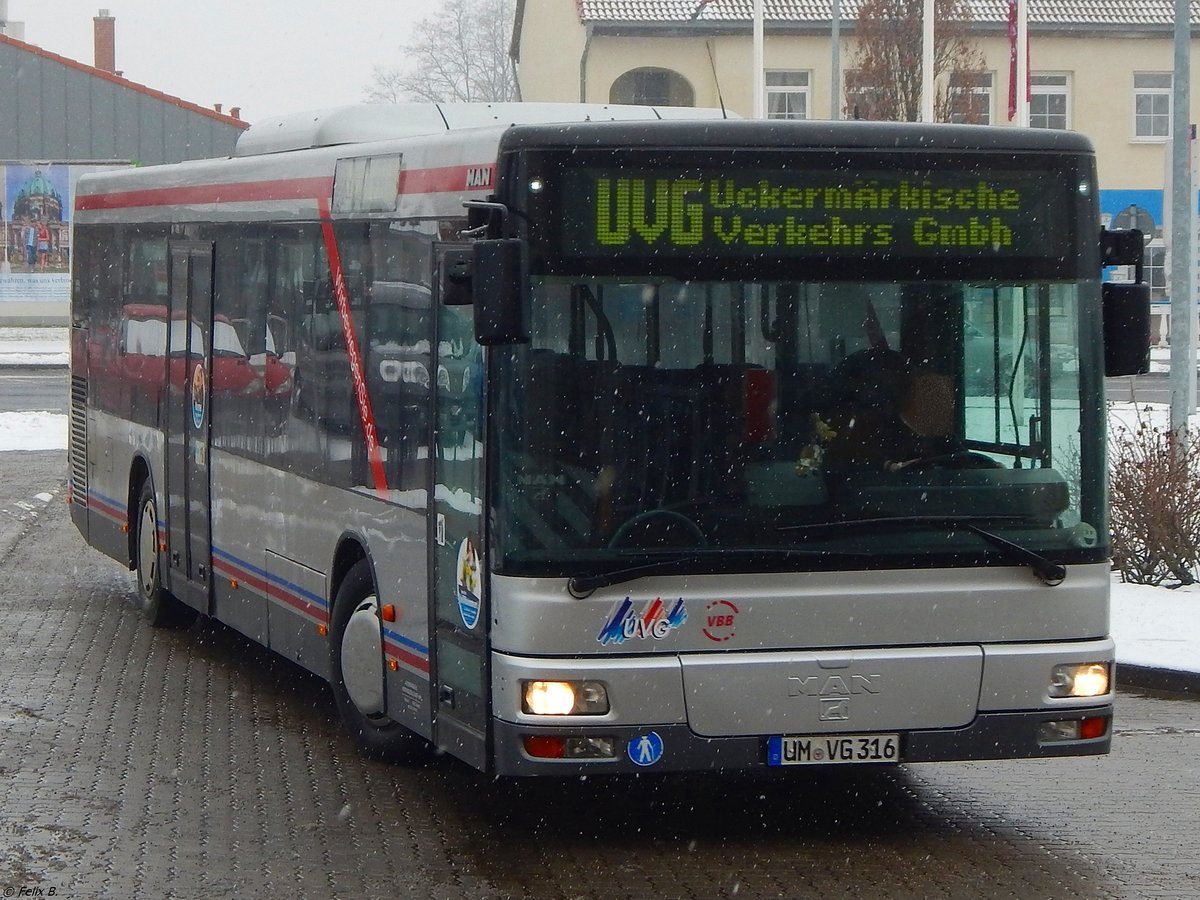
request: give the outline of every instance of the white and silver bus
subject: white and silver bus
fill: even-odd
[[[1101,232],[1093,151],[1082,136],[1049,130],[847,122],[728,121],[691,110],[521,105],[359,107],[252,126],[231,158],[85,175],[75,208],[69,468],[73,519],[87,542],[133,569],[145,614],[156,624],[210,615],[328,680],[343,720],[367,754],[394,758],[426,742],[496,775],[600,773],[1105,754],[1110,749],[1114,647],[1110,636],[1103,374],[1138,370],[1146,358],[1145,287],[1101,284],[1104,265],[1141,262],[1137,234]]]

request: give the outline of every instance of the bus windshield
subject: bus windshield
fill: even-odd
[[[996,564],[1014,564],[1004,542],[1066,562],[1104,559],[1106,537],[1098,384],[1087,383],[1098,341],[1080,305],[1096,303],[1096,283],[800,282],[755,283],[546,275],[533,279],[530,344],[507,348],[499,359],[496,559],[499,571],[515,574],[574,574],[683,558],[697,572]]]

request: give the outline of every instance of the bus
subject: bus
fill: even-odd
[[[730,120],[715,112],[596,105],[405,105],[337,110],[251,126],[229,158],[84,175],[75,197],[69,468],[72,519],[87,542],[132,569],[143,614],[156,626],[210,616],[327,680],[343,723],[366,755],[403,760],[428,744],[495,776],[698,771],[1106,754],[1114,701],[1103,375],[1140,372],[1148,357],[1147,286],[1105,282],[1106,266],[1141,266],[1141,235],[1101,229],[1093,148],[1081,135],[1053,130],[866,122]]]

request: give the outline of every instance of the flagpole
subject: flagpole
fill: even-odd
[[[1030,81],[1028,67],[1028,0],[1015,0],[1017,11],[1016,83],[1017,87],[1016,93],[1017,123],[1019,127],[1029,127],[1030,123],[1029,97]]]
[[[752,54],[753,117],[761,119],[766,118],[765,103],[764,43],[763,26],[764,13],[763,8],[763,0],[754,0],[753,13],[753,50]]]
[[[831,97],[830,120],[838,120],[841,116],[841,83],[840,44],[840,7],[839,0],[831,0]]]
[[[933,86],[934,52],[934,0],[924,0],[923,7],[922,34],[921,106],[920,121],[929,123],[934,121],[934,90]]]

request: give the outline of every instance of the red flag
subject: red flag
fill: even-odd
[[[1008,116],[1009,122],[1014,118],[1017,108],[1017,90],[1016,86],[1017,76],[1018,30],[1018,11],[1017,4],[1021,0],[1009,0],[1007,21],[1008,25],[1008,37],[1010,45],[1009,87],[1008,98]],[[1031,71],[1029,65],[1029,48],[1027,40],[1026,47],[1026,76],[1025,95],[1026,103],[1032,99],[1031,80]]]

